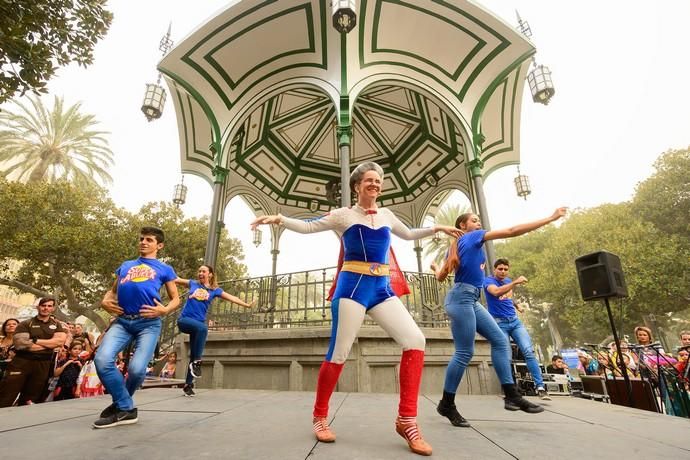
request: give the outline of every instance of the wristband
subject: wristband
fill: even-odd
[[[31,339],[34,344],[38,343],[37,342],[38,338],[35,337]]]

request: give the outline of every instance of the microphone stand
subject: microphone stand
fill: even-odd
[[[646,356],[642,350],[646,347],[644,346],[630,344],[629,348],[636,354],[637,358],[638,371],[644,390],[645,386],[645,380],[649,385],[649,387],[652,392],[653,405],[658,413],[663,413],[663,406],[660,407],[660,401],[656,397],[654,390],[655,386],[651,378],[654,374],[654,372],[647,364],[645,358]]]
[[[633,408],[636,407],[633,396],[632,387],[623,356],[623,352],[620,345],[620,342],[615,325],[608,297],[605,297],[604,299],[609,319],[617,350],[617,354],[619,362],[619,367],[623,376],[628,395],[628,406]]]
[[[602,347],[595,344],[590,344],[597,358],[597,363],[603,367],[603,373],[605,382],[604,387],[605,396],[608,403],[611,403],[610,398],[606,389],[607,387],[606,383],[609,381],[608,374],[607,370],[609,370],[609,366],[611,366],[612,375],[614,375],[615,371],[613,366],[611,365],[611,361],[608,356],[604,356],[604,353],[598,350]],[[602,358],[605,358],[608,365],[602,365]]]

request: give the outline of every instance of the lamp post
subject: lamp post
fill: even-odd
[[[141,108],[148,122],[161,117],[164,107],[166,99],[166,91],[161,85],[161,75],[159,72],[156,84],[150,83],[146,85],[146,90],[143,102]],[[171,26],[170,24],[168,30],[161,40],[159,46],[163,56],[172,48],[173,42],[170,37],[171,35]]]
[[[527,175],[522,175],[518,166],[517,168],[518,174],[514,179],[514,183],[516,188],[517,195],[524,198],[526,200],[528,196],[531,192],[529,181]]]

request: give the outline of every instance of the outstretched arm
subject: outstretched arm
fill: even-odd
[[[251,229],[254,230],[260,225],[273,224],[281,225],[291,230],[302,234],[319,232],[329,230],[337,230],[338,223],[340,219],[337,219],[333,212],[320,217],[306,221],[287,217],[280,214],[257,217],[251,224]]]
[[[567,207],[562,207],[557,209],[556,209],[552,215],[543,219],[523,224],[519,224],[509,228],[498,230],[491,230],[486,232],[483,239],[486,241],[498,239],[509,238],[521,235],[537,229],[557,220],[566,215]]]
[[[512,290],[516,286],[522,284],[527,283],[527,278],[523,276],[519,276],[518,278],[504,285],[500,286],[500,287],[494,284],[489,284],[487,287],[488,292],[494,296],[499,297],[506,294]]]
[[[412,229],[408,227],[391,212],[389,211],[391,215],[392,222],[392,226],[391,230],[393,234],[405,240],[412,240],[421,239],[432,235],[438,232],[443,232],[454,237],[459,237],[461,233],[460,230],[450,226],[436,225],[432,227],[418,228]]]
[[[219,296],[224,300],[229,301],[236,304],[240,305],[246,308],[250,308],[257,304],[257,299],[256,299],[250,303],[247,303],[243,301],[239,298],[233,295],[226,292],[224,292]]]
[[[190,280],[186,279],[177,278],[174,280],[175,284],[187,287],[189,287],[190,283]]]

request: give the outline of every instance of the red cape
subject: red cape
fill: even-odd
[[[391,286],[396,296],[400,297],[407,295],[411,292],[404,276],[398,265],[397,260],[393,251],[392,246],[389,249],[389,257],[390,279]],[[337,280],[343,264],[344,252],[344,248],[341,240],[340,250],[336,273],[328,295],[327,300],[331,301],[337,284]]]

